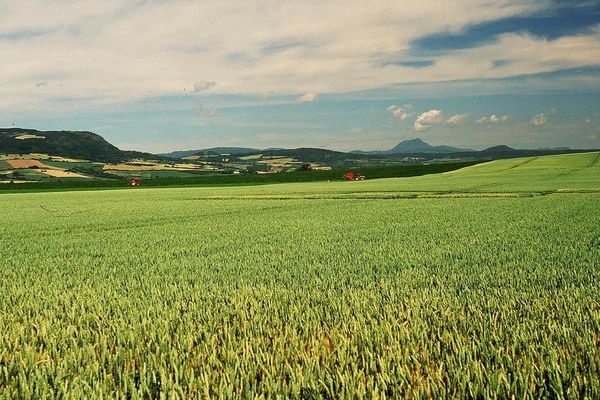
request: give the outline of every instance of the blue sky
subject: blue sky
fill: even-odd
[[[557,147],[600,148],[600,1],[455,1],[446,5],[421,0],[398,3],[370,1],[353,4],[335,1],[286,4],[279,2],[194,1],[148,2],[90,0],[0,5],[0,51],[4,57],[0,69],[0,126],[94,131],[121,147],[155,152],[225,145],[264,147],[324,147],[342,150],[390,148],[401,140],[418,137],[431,143],[480,148],[502,143],[517,147]]]

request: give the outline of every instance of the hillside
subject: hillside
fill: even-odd
[[[350,152],[356,154],[385,155],[410,154],[429,154],[442,153],[474,152],[470,149],[463,149],[446,145],[439,145],[433,146],[418,138],[411,139],[402,141],[392,148],[388,150],[378,151],[365,151],[357,150]]]
[[[280,149],[266,150],[261,152],[262,156],[275,157],[273,156],[293,157],[301,160],[305,162],[321,162],[325,163],[333,161],[346,160],[350,159],[353,160],[369,158],[368,156],[357,154],[353,154],[337,151],[319,148],[298,148],[294,149]]]
[[[600,192],[600,151],[586,153],[550,155],[497,160],[481,163],[447,172],[420,176],[383,179],[368,179],[363,182],[330,182],[326,185],[317,186],[313,183],[303,183],[283,184],[267,188],[261,187],[228,188],[226,194],[224,190],[219,190],[220,195],[234,195],[240,191],[248,195],[271,195],[302,196],[308,193],[312,196],[321,195],[334,192],[352,195],[363,193],[388,198],[403,195],[410,197],[416,194],[427,196],[432,193],[440,197],[464,197],[469,195],[485,197],[491,195],[499,197],[525,197],[537,195],[541,196],[552,192],[561,193],[575,192],[588,193]]]
[[[13,128],[0,128],[0,152],[17,154],[40,153],[64,157],[83,159],[94,161],[111,162],[125,161],[135,158],[156,158],[156,156],[146,153],[134,151],[124,151],[111,144],[99,135],[89,131],[40,131],[31,129]]]
[[[199,150],[182,151],[161,155],[121,150],[93,132],[81,131],[42,131],[27,129],[0,129],[0,183],[27,183],[60,182],[68,180],[105,180],[142,179],[146,181],[154,179],[193,179],[207,175],[240,175],[235,181],[254,181],[249,176],[256,174],[264,174],[351,169],[371,167],[390,168],[401,165],[426,165],[485,161],[499,159],[576,152],[581,150],[548,149],[544,150],[521,150],[502,145],[491,147],[481,151],[465,150],[443,145],[433,146],[419,139],[406,140],[386,152],[354,152],[350,153],[311,147],[290,149],[270,148],[261,150],[247,147],[216,147]]]
[[[171,158],[184,158],[195,155],[200,154],[233,154],[231,155],[245,154],[263,151],[255,148],[239,147],[212,147],[214,148],[209,148],[194,150],[188,150],[174,151],[167,153],[160,153],[159,155]]]

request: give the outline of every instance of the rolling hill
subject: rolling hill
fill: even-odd
[[[0,128],[0,151],[4,153],[21,154],[40,153],[58,156],[106,162],[116,162],[130,160],[134,158],[156,158],[156,156],[148,153],[133,151],[124,151],[111,144],[98,134],[86,131],[40,131],[31,129],[13,128]]]
[[[85,131],[42,131],[18,128],[0,128],[0,153],[9,154],[33,154],[33,159],[38,154],[63,157],[112,164],[134,161],[158,162],[166,165],[126,165],[105,167],[103,171],[93,171],[93,176],[107,178],[105,169],[110,169],[110,174],[125,174],[130,177],[132,171],[145,178],[149,177],[204,173],[258,173],[294,171],[306,164],[309,169],[347,168],[404,164],[433,164],[492,160],[496,159],[578,152],[583,150],[557,149],[539,149],[535,150],[515,149],[502,144],[478,151],[443,145],[431,145],[418,138],[400,142],[391,149],[384,151],[362,151],[346,152],[307,147],[287,149],[277,148],[258,149],[249,147],[215,147],[199,150],[179,151],[158,155],[134,151],[124,151],[113,145],[96,133]],[[76,165],[62,166],[76,173],[82,173],[82,163]],[[186,158],[185,163],[177,160]]]
[[[209,148],[194,150],[187,150],[175,151],[167,153],[160,153],[159,155],[171,158],[183,158],[199,154],[230,154],[234,155],[243,154],[264,151],[259,149],[254,148],[240,147],[212,147],[214,148]]]

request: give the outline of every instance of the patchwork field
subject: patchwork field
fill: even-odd
[[[49,169],[47,170],[42,171],[43,174],[53,177],[62,178],[79,178],[88,179],[91,177],[84,175],[67,171],[58,169]]]
[[[600,153],[581,154],[495,161],[443,174],[353,182],[322,182],[219,188],[136,189],[107,191],[0,194],[0,238],[0,398],[396,398],[600,398]]]
[[[0,160],[0,183],[4,184],[11,183],[33,183],[47,180],[47,178],[55,178],[73,180],[90,179],[90,176],[77,172],[69,171],[70,168],[82,166],[90,166],[94,164],[83,160],[77,160],[38,154],[36,155],[12,155],[13,157]],[[31,158],[33,156],[38,158]]]
[[[59,168],[43,163],[39,160],[27,159],[15,159],[11,160],[7,160],[7,162],[11,167],[15,169],[30,168],[34,167],[38,168],[53,169],[59,169]]]
[[[177,164],[173,165],[159,164],[146,164],[129,163],[125,164],[108,164],[104,166],[104,170],[136,171],[160,171],[164,170],[177,171],[186,171],[198,169],[201,166],[190,164]]]
[[[47,154],[37,153],[21,154],[1,153],[0,156],[0,160],[17,159],[49,159],[52,157]]]

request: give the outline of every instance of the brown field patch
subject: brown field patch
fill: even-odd
[[[18,136],[13,137],[18,140],[39,139],[45,139],[45,137],[43,136],[32,134],[22,134]]]
[[[192,169],[198,169],[196,168],[191,168],[173,167],[169,165],[147,165],[125,164],[108,164],[103,167],[104,170],[133,171],[188,171]]]
[[[63,169],[58,167],[48,165],[43,163],[38,160],[30,159],[12,159],[7,161],[13,168],[18,169],[30,168],[35,166],[40,169],[59,170]]]
[[[62,170],[44,170],[39,172],[52,177],[65,178],[84,178],[88,179],[91,177],[84,175],[80,174],[66,171]]]
[[[159,166],[156,165],[150,166],[132,165],[128,164],[108,164],[103,167],[104,170],[110,170],[133,171],[144,171],[159,170],[164,169]]]
[[[176,169],[177,168],[194,169],[198,169],[199,167],[199,165],[198,164],[186,163],[178,163],[180,164],[175,164]]]
[[[287,164],[298,163],[300,162],[293,158],[279,157],[281,158],[270,158],[263,160],[258,161],[257,163],[262,164],[269,164],[273,165],[278,164]]]

